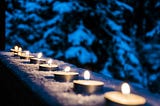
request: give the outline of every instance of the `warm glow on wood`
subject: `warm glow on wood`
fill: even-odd
[[[123,83],[121,87],[121,92],[124,94],[130,94],[130,87],[128,83]]]
[[[67,72],[69,72],[71,68],[68,66],[67,66],[64,71]]]
[[[84,73],[84,79],[89,80],[90,78],[90,73],[87,69]]]

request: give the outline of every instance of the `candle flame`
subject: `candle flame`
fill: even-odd
[[[71,68],[68,66],[67,66],[64,71],[67,72],[69,72]]]
[[[17,51],[18,50],[18,46],[16,46],[13,48]]]
[[[21,52],[22,50],[21,46],[20,48],[19,46],[18,51]]]
[[[52,63],[52,59],[49,59],[48,61],[48,65],[51,65]]]
[[[41,58],[43,54],[42,53],[38,53],[37,58]]]
[[[28,56],[29,56],[30,52],[29,54],[29,51],[26,51],[25,55]]]
[[[121,87],[121,92],[124,94],[130,94],[130,87],[128,83],[123,83]]]
[[[84,73],[84,79],[89,80],[90,78],[90,73],[87,69]]]

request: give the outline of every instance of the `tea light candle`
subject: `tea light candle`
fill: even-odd
[[[22,53],[22,48],[20,47],[19,46],[17,55],[20,56]],[[16,55],[16,53],[13,54]]]
[[[10,49],[12,53],[13,52],[15,52],[13,53],[18,52],[18,46],[14,46],[14,49]]]
[[[37,64],[42,64],[46,63],[46,60],[41,58],[43,54],[42,53],[38,53],[37,58],[36,57],[34,58],[30,58],[30,63]]]
[[[35,57],[29,54],[31,53],[29,51],[25,51],[25,53],[23,53],[20,55],[20,59],[25,59],[30,60],[28,59]]]
[[[73,81],[74,87],[74,91],[78,93],[89,94],[95,93],[99,93],[103,88],[104,83],[100,81],[93,80],[89,80],[90,78],[90,72],[89,71],[85,71],[84,74],[84,79],[86,80],[75,80]]]
[[[54,78],[56,81],[63,82],[72,82],[74,80],[78,79],[78,77],[79,73],[71,71],[70,72],[71,68],[68,66],[63,70],[65,71],[58,71],[54,72]]]
[[[49,64],[40,64],[39,66],[39,70],[44,71],[56,71],[58,69],[58,65],[54,64],[52,64],[52,59],[49,59],[47,63]]]
[[[130,105],[134,106],[143,105],[146,103],[146,99],[144,97],[134,94],[130,93],[130,87],[128,83],[123,83],[121,87],[121,92],[115,91],[105,93],[104,96],[106,99],[107,101],[108,99],[109,103],[116,104],[122,106],[127,106],[125,105],[129,106],[127,105],[132,106]]]
[[[14,53],[14,56],[18,56],[21,55],[22,51],[22,48],[17,46],[14,46],[14,49],[10,49],[12,50],[10,51]]]

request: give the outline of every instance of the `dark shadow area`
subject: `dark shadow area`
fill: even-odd
[[[46,79],[53,79],[54,81],[54,76],[45,76]]]
[[[44,100],[42,100],[36,95],[21,81],[8,69],[1,63],[0,64],[0,81],[1,85],[0,90],[0,96],[1,100],[0,105],[2,106],[6,105],[19,106],[47,106],[47,104],[42,101]]]
[[[1,0],[0,3],[0,27],[1,25],[0,32],[0,50],[5,50],[5,0]]]
[[[30,61],[24,61],[21,63],[26,64],[30,64]]]

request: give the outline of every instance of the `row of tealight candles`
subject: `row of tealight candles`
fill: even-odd
[[[101,92],[103,89],[104,84],[102,81],[92,80],[90,78],[90,73],[88,70],[84,71],[84,80],[78,80],[79,73],[74,71],[71,71],[71,68],[68,66],[66,66],[64,70],[60,71],[57,71],[58,67],[58,65],[52,63],[52,59],[49,59],[47,62],[46,59],[42,58],[43,53],[38,53],[37,57],[30,55],[29,51],[22,51],[22,48],[17,46],[10,50],[13,52],[15,56],[19,56],[21,59],[25,59],[30,60],[30,63],[35,64],[39,64],[39,70],[44,71],[53,71],[54,77],[55,80],[61,82],[73,82],[74,87],[74,91],[78,93],[87,94],[93,94]],[[107,92],[104,94],[104,98],[110,103],[112,103],[112,105],[132,105],[132,106],[143,105],[146,103],[146,99],[144,97],[131,93],[130,92],[130,88],[129,84],[125,82],[121,86],[121,92],[117,91],[113,91]]]

